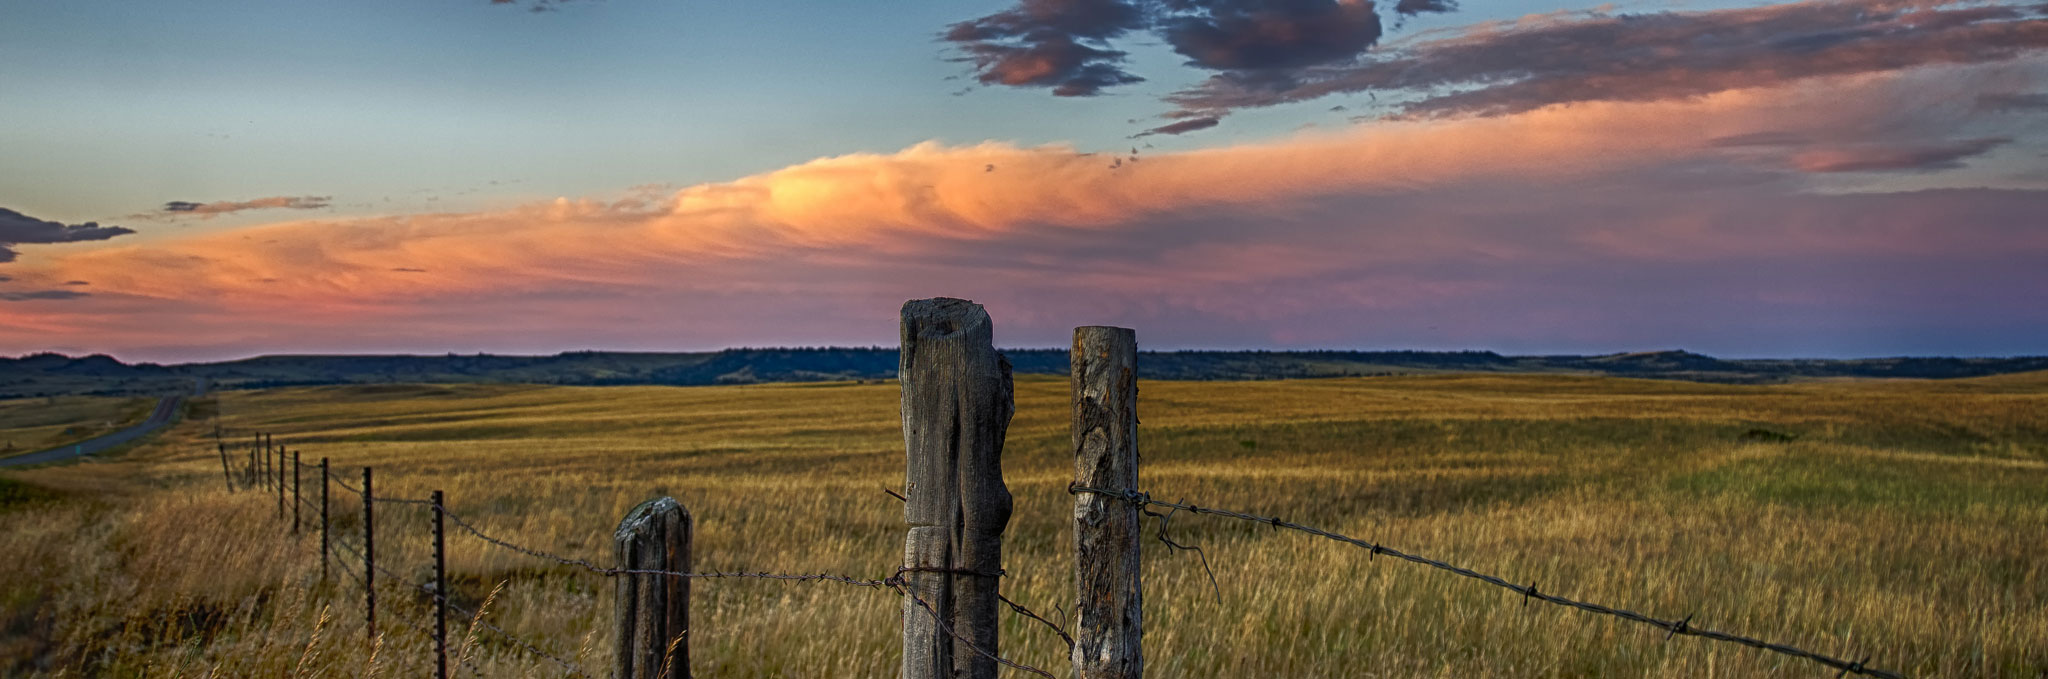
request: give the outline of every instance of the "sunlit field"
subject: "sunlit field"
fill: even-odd
[[[1583,599],[1772,640],[1920,677],[2036,677],[2048,664],[2048,376],[2037,374],[1938,382],[1838,382],[1759,387],[1572,377],[1461,376],[1257,382],[1145,382],[1140,389],[1142,485],[1155,497],[1285,517]],[[900,561],[904,527],[897,499],[904,473],[895,384],[832,384],[711,387],[354,386],[224,393],[219,404],[234,459],[246,460],[249,431],[270,431],[313,464],[325,456],[352,485],[373,465],[379,496],[424,498],[434,489],[483,530],[540,549],[609,565],[612,527],[633,504],[671,494],[695,516],[697,569],[887,576]],[[12,676],[419,676],[432,669],[426,600],[380,577],[380,640],[365,639],[360,587],[337,570],[322,584],[316,529],[291,536],[269,493],[226,491],[209,420],[197,416],[119,460],[0,473],[0,673]],[[1146,521],[1144,588],[1147,672],[1153,677],[1822,677],[1835,671],[1801,660],[1522,600],[1512,592],[1301,534],[1219,518],[1179,515],[1169,537],[1205,550],[1216,585],[1193,553],[1167,550]],[[690,640],[695,674],[705,677],[895,677],[902,608],[894,592],[830,583],[697,580]],[[1016,508],[1005,542],[1006,595],[1044,613],[1073,608],[1066,380],[1023,376],[1004,461]],[[611,581],[489,545],[450,529],[449,565],[455,600],[490,620],[601,678],[610,672]],[[379,562],[421,581],[430,576],[429,514],[415,507],[377,506]],[[565,670],[487,632],[450,620],[459,654],[486,676],[563,677]],[[1004,612],[1002,655],[1068,677],[1064,643],[1040,624]],[[360,543],[360,502],[334,487],[334,530]]]

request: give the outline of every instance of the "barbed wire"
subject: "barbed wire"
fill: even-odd
[[[577,676],[590,677],[581,668],[494,624],[477,616],[475,612],[456,603],[432,587],[403,576],[383,566],[371,564],[371,568],[387,577],[434,598],[437,603],[445,603],[450,609],[461,613],[488,630],[522,647],[529,652],[558,664]],[[367,563],[362,553],[343,540],[335,540],[331,543],[349,552],[356,561]],[[361,586],[367,587],[363,577],[355,573],[354,568],[343,568],[345,572]],[[479,671],[472,661],[471,666],[472,671]]]
[[[1149,504],[1197,514],[1209,514],[1298,531],[1369,550],[1374,555],[1382,554],[1439,569],[1501,587],[1522,594],[1525,601],[1537,600],[1657,626],[1667,631],[1666,639],[1683,634],[1738,644],[1813,661],[1841,670],[1840,676],[1851,673],[1887,679],[1904,679],[1903,675],[1867,666],[1868,657],[1855,661],[1848,661],[1794,647],[1691,625],[1692,616],[1669,621],[1630,611],[1539,592],[1534,583],[1526,586],[1515,585],[1501,578],[1425,557],[1408,553],[1383,545],[1280,519],[1241,512],[1152,499],[1147,493],[1134,490],[1112,490],[1069,484],[1068,493],[1091,493],[1124,500],[1142,508]]]

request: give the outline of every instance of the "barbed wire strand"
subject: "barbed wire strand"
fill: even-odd
[[[412,580],[379,565],[372,565],[373,569],[389,578],[435,598],[436,602],[445,602],[450,609],[461,613],[492,632],[522,647],[528,652],[556,663],[577,676],[590,677],[580,667],[540,648],[536,644],[519,637],[488,621],[477,617],[475,613],[434,591],[432,587]],[[343,541],[338,540],[333,543],[348,551],[358,562],[362,562],[362,553]],[[343,569],[361,586],[365,584],[362,576],[356,574],[353,568]],[[471,662],[471,670],[479,671],[475,664]]]
[[[1635,612],[1539,592],[1535,585],[1519,586],[1497,577],[1429,558],[1400,551],[1391,547],[1280,519],[1235,511],[1153,499],[1144,492],[1093,488],[1071,484],[1067,487],[1070,493],[1084,492],[1119,498],[1139,506],[1154,505],[1197,514],[1209,514],[1298,531],[1369,550],[1375,555],[1381,554],[1432,567],[1491,584],[1522,594],[1525,601],[1533,599],[1652,625],[1667,630],[1666,638],[1682,634],[1733,643],[1813,661],[1841,670],[1841,676],[1851,673],[1887,679],[1904,679],[1903,675],[1866,666],[1867,660],[1847,661],[1790,646],[1690,625],[1691,616],[1681,620],[1668,621]]]

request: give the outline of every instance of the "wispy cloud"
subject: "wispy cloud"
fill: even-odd
[[[1424,118],[1470,115],[1501,115],[1576,102],[1669,100],[1825,76],[1889,72],[1935,64],[1970,64],[2007,61],[2048,47],[2048,7],[2011,3],[1980,3],[1957,0],[1806,0],[1799,2],[1719,10],[1635,14],[1599,12],[1533,16],[1518,22],[1484,24],[1443,37],[1421,40],[1347,63],[1304,66],[1284,73],[1224,73],[1167,98],[1187,111],[1213,116],[1244,108],[1269,106],[1352,92],[1404,93],[1407,98],[1390,104],[1393,115]]]
[[[68,225],[58,222],[34,218],[10,209],[0,208],[0,262],[10,262],[16,259],[18,254],[14,247],[23,244],[47,244],[106,240],[117,236],[134,233],[132,229],[116,226],[101,226],[96,222]]]
[[[62,290],[16,291],[0,291],[0,301],[15,302],[32,301],[64,300],[90,297],[90,293]]]
[[[1791,157],[1792,166],[1807,172],[1849,172],[1924,171],[1959,168],[1965,159],[1981,155],[2012,142],[2011,138],[1995,137],[1926,144],[1895,145],[1875,144],[1837,148],[1819,148],[1798,152]]]
[[[204,218],[249,210],[268,209],[287,209],[306,210],[327,208],[331,206],[332,196],[274,196],[240,201],[219,201],[202,203],[189,201],[170,201],[161,206],[161,212],[174,215],[195,215]]]

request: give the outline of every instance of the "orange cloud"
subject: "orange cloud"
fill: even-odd
[[[495,211],[295,221],[53,256],[16,274],[26,283],[90,279],[96,304],[150,299],[304,330],[411,318],[424,324],[456,322],[454,309],[505,310],[504,300],[682,295],[773,300],[807,291],[850,291],[886,298],[921,281],[971,286],[997,280],[1029,285],[1048,275],[1099,281],[1119,292],[1159,291],[1171,303],[1212,310],[1240,304],[1188,297],[1423,258],[1473,257],[1505,262],[1564,245],[1638,259],[1668,253],[1741,252],[1753,245],[1717,243],[1727,228],[1665,215],[1646,222],[1568,224],[1574,195],[1641,202],[1651,193],[1695,190],[1651,182],[1698,183],[1702,163],[1775,194],[1798,190],[1797,177],[1781,173],[1796,149],[1730,145],[1725,140],[1768,133],[1788,138],[1832,140],[1855,134],[1942,139],[1974,109],[1975,94],[2014,86],[2009,73],[1960,69],[1926,73],[1850,76],[1804,88],[1743,88],[1689,100],[1561,106],[1490,118],[1380,123],[1259,143],[1160,155],[1088,155],[1063,146],[921,144],[894,153],[839,156],[650,197],[560,199]],[[1501,286],[1497,281],[1440,279],[1409,270],[1318,283],[1335,304],[1385,306],[1387,289],[1448,297]],[[1217,233],[1256,233],[1268,223],[1291,222],[1302,206],[1337,197],[1356,208],[1314,233],[1256,249]],[[1069,253],[1040,251],[1041,243],[1127,234],[1121,263],[1070,273]],[[44,309],[38,327],[106,327],[111,323]],[[1831,232],[1800,235],[1800,247],[1862,247]],[[513,320],[479,311],[461,321],[478,329]],[[553,313],[601,313],[566,301]]]

